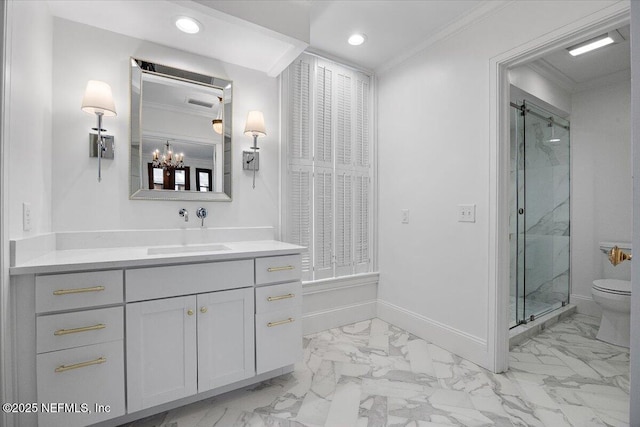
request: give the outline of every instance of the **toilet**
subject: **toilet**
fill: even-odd
[[[630,277],[630,262],[626,261],[616,266],[612,265],[608,258],[609,253],[613,247],[617,246],[626,253],[631,254],[631,245],[627,243],[602,242],[599,247],[603,253],[604,271],[605,278],[593,281],[592,292],[592,297],[602,310],[602,316],[600,326],[596,338],[608,343],[628,348],[630,343],[630,317],[631,295],[631,280],[624,280]]]

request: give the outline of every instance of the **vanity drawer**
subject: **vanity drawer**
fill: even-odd
[[[138,301],[232,289],[254,286],[254,269],[253,260],[237,260],[233,261],[159,267],[125,270],[126,286],[125,296],[127,302]]]
[[[256,313],[264,313],[292,308],[297,305],[301,305],[302,287],[301,282],[297,281],[275,285],[258,287],[255,290],[255,303]]]
[[[300,306],[296,306],[289,309],[260,314],[256,314],[256,375],[290,365],[300,361],[302,357],[302,310]]]
[[[122,307],[113,307],[111,308],[89,310],[71,313],[47,315],[38,317],[36,321],[37,325],[37,353],[42,353],[52,351],[72,348],[87,345],[119,340],[123,339],[123,328],[124,320]]]
[[[36,276],[36,312],[39,313],[88,307],[118,303],[123,301],[123,274],[121,270],[91,272]]]
[[[54,402],[76,405],[67,408],[65,413],[63,408],[58,408],[59,413],[46,413],[38,411],[38,426],[62,426],[67,427],[84,426],[108,419],[123,415],[125,411],[124,361],[123,340],[111,342],[46,353],[36,356],[38,401],[42,404],[50,404]],[[109,412],[96,411],[95,404],[111,406]],[[93,413],[81,413],[83,404]]]
[[[258,258],[255,260],[256,270],[256,285],[301,280],[301,255],[291,255],[270,257]]]

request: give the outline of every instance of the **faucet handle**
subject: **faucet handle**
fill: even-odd
[[[207,209],[203,207],[201,207],[197,209],[196,213],[197,217],[201,219],[201,226],[204,227],[204,219],[207,217],[208,213]]]
[[[180,216],[185,218],[185,222],[188,222],[189,218],[187,209],[183,208],[182,207],[179,211],[179,214]]]

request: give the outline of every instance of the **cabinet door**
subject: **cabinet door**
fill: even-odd
[[[198,307],[198,391],[202,392],[250,377],[255,374],[254,331],[254,311],[253,288],[239,289],[197,295]]]
[[[126,321],[128,413],[136,411],[195,394],[197,390],[196,339],[196,296],[185,296],[130,304],[126,306]]]

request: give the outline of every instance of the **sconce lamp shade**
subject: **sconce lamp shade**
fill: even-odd
[[[263,114],[261,111],[250,111],[248,114],[244,132],[245,135],[250,136],[266,136],[265,124]]]
[[[107,83],[100,81],[90,80],[87,85],[82,103],[82,110],[90,114],[101,114],[105,116],[116,116],[116,111],[111,88]]]

